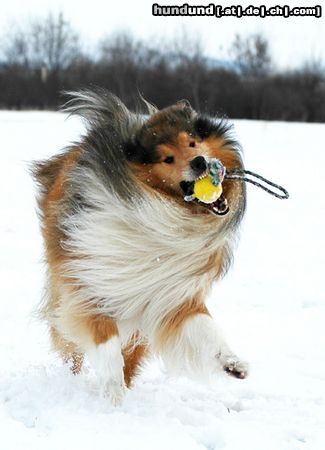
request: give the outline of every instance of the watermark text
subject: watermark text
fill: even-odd
[[[321,18],[322,14],[322,8],[320,5],[310,6],[289,7],[289,5],[278,5],[267,7],[265,5],[255,6],[251,5],[247,7],[243,7],[242,5],[223,6],[215,4],[211,4],[204,6],[194,5],[190,5],[186,3],[182,5],[160,5],[156,3],[152,5],[152,12],[153,16],[213,16],[218,18],[230,16],[239,18],[244,17],[282,17],[286,18],[302,16]]]

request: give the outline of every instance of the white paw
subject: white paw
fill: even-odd
[[[97,345],[90,348],[87,354],[90,362],[98,377],[100,387],[100,391],[103,396],[110,399],[111,403],[116,406],[121,404],[125,395],[126,389],[124,381],[124,375],[123,370],[124,362],[122,354],[120,341],[118,337],[114,336],[105,343]]]
[[[227,358],[223,365],[223,367],[224,371],[228,373],[228,374],[240,379],[245,379],[248,375],[249,367],[247,362],[239,360],[237,357],[231,357]]]
[[[103,395],[107,398],[108,398],[112,405],[116,407],[122,405],[126,392],[126,387],[123,380],[119,381],[110,381],[106,383],[104,388]]]

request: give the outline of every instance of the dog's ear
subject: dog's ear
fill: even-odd
[[[211,136],[217,137],[221,137],[226,138],[232,130],[232,124],[228,122],[226,118],[222,118],[218,119],[212,118],[206,115],[199,115],[196,119],[194,123],[194,128],[195,132],[200,138],[205,139]]]
[[[134,139],[129,141],[124,144],[124,153],[128,161],[141,163],[146,164],[157,162],[158,159],[158,155],[153,147],[146,148],[140,143],[138,139]]]
[[[176,103],[177,107],[179,107],[179,108],[193,111],[192,107],[190,103],[187,99],[181,99],[183,100],[178,100]]]

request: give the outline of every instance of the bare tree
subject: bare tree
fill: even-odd
[[[161,108],[180,99],[188,99],[195,108],[213,114],[225,114],[231,117],[273,120],[325,121],[325,82],[323,61],[314,60],[292,71],[273,71],[268,43],[260,34],[244,37],[237,36],[232,47],[232,55],[237,59],[235,64],[225,64],[221,61],[207,57],[199,37],[182,29],[174,39],[156,42],[154,38],[149,41],[139,40],[127,32],[113,34],[102,41],[97,51],[88,55],[80,50],[77,34],[60,13],[57,17],[50,14],[44,21],[36,20],[19,28],[11,26],[11,32],[3,35],[0,44],[0,106],[20,109],[33,107],[42,108],[57,107],[60,102],[59,94],[62,89],[69,90],[92,84],[102,86],[117,94],[132,108],[137,106],[139,100],[138,91],[146,98]]]
[[[72,62],[80,52],[79,49],[79,39],[77,34],[72,28],[68,21],[65,20],[62,12],[56,17],[50,13],[44,22],[36,21],[32,24],[30,32],[31,38],[31,49],[34,61],[37,66],[46,65],[50,71],[60,71]]]
[[[2,39],[2,49],[4,57],[4,61],[11,66],[15,65],[24,67],[28,68],[30,60],[30,45],[27,34],[21,30],[16,27],[13,27],[10,32],[5,35]]]
[[[70,24],[64,18],[61,12],[56,16],[49,14],[45,20],[38,19],[29,24],[23,29],[14,28],[11,33],[7,36],[4,45],[4,53],[7,63],[11,64],[22,65],[27,68],[38,69],[46,65],[48,72],[59,72],[70,64],[80,53],[79,39],[77,34],[72,28]]]
[[[264,36],[260,34],[253,34],[245,38],[244,38],[237,34],[229,52],[233,55],[236,64],[243,75],[257,77],[263,76],[269,73],[272,67],[271,62],[271,57],[268,42]]]
[[[157,49],[152,48],[141,40],[136,39],[131,33],[121,31],[110,35],[100,42],[99,49],[100,59],[99,64],[106,69],[110,83],[110,88],[114,90],[127,103],[132,103],[136,96],[134,93],[141,89],[141,81],[145,72],[153,69],[160,60],[161,54]]]
[[[120,96],[127,101],[129,84],[132,77],[133,83],[136,84],[137,74],[137,68],[139,65],[139,56],[141,52],[141,42],[137,42],[131,34],[127,32],[119,32],[106,37],[100,44],[99,48],[100,52],[100,62],[107,67],[113,87]]]
[[[200,88],[206,67],[206,60],[203,49],[202,41],[200,35],[190,35],[185,28],[182,28],[179,33],[174,39],[169,46],[171,49],[171,56],[174,61],[180,75],[185,86],[187,86],[190,94],[191,100],[195,109],[200,109],[201,103]]]

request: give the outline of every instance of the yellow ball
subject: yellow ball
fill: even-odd
[[[219,198],[222,193],[222,188],[221,184],[217,186],[213,184],[211,179],[209,176],[202,179],[196,181],[194,185],[194,196],[199,200],[204,203],[209,204],[215,202]]]

